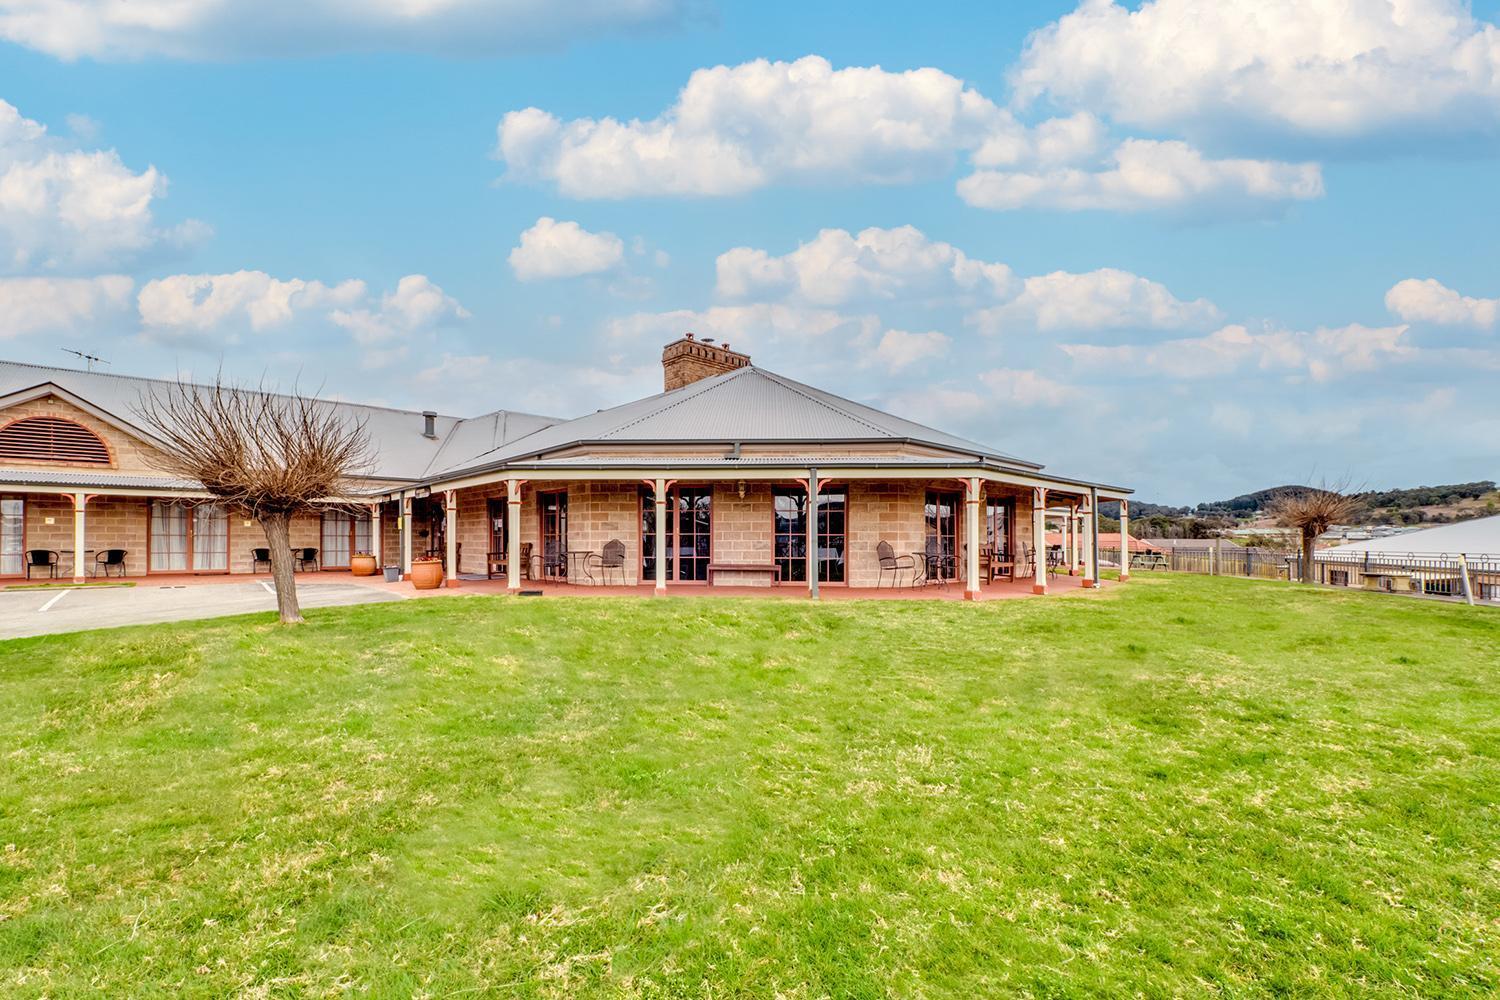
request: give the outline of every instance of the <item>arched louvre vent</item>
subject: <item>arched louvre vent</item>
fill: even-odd
[[[87,428],[68,420],[54,417],[39,416],[21,419],[0,428],[0,459],[34,462],[62,462],[107,465],[111,462],[109,452],[103,440]]]

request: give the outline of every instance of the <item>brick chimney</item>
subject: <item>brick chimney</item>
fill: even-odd
[[[662,355],[664,390],[669,391],[685,386],[697,381],[748,366],[751,362],[748,355],[732,351],[728,343],[719,345],[697,340],[694,334],[690,332],[665,346]]]

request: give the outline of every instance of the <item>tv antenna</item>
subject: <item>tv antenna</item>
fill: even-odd
[[[110,362],[100,357],[77,350],[65,348],[61,348],[61,350],[75,356],[86,363],[87,371],[94,372],[96,364],[108,365]]]

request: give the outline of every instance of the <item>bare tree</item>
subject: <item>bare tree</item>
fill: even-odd
[[[287,395],[268,391],[263,383],[255,388],[228,384],[219,374],[211,385],[195,385],[181,380],[143,394],[136,412],[164,446],[155,464],[168,473],[197,482],[223,506],[257,520],[266,534],[280,621],[287,624],[303,621],[296,591],[289,528],[293,516],[321,510],[346,491],[350,478],[369,466],[370,450],[364,422],[350,419],[328,403],[293,392]]]
[[[1335,524],[1349,520],[1364,506],[1358,497],[1346,494],[1346,484],[1337,484],[1332,487],[1311,487],[1301,491],[1283,493],[1269,502],[1265,509],[1278,525],[1296,530],[1300,536],[1302,554],[1301,569],[1303,583],[1314,583],[1313,558],[1317,538]]]

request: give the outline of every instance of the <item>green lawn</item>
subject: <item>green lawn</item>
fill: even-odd
[[[879,997],[1308,995],[1493,996],[1500,987],[1500,612],[1236,580],[1155,577],[1098,595],[995,603],[846,603],[689,599],[446,599],[313,611],[303,628],[279,629],[264,616],[0,642],[0,995],[127,996]]]

